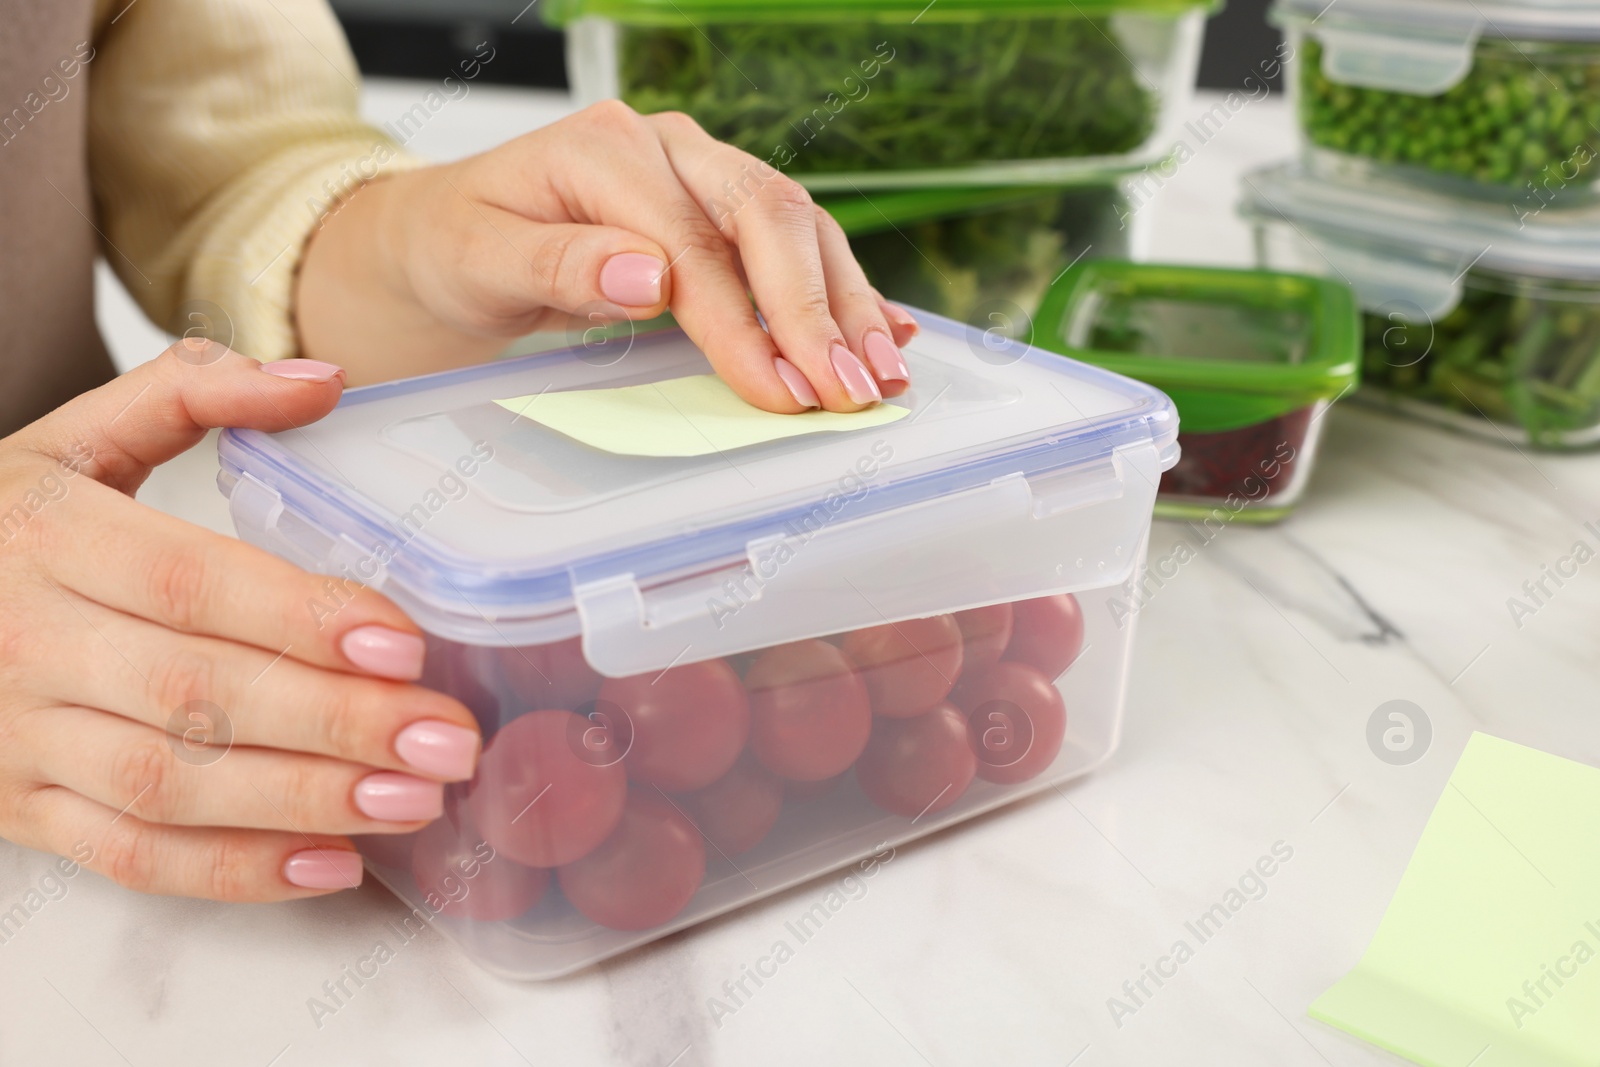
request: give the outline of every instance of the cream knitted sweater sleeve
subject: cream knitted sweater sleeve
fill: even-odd
[[[291,303],[293,281],[306,241],[324,214],[366,179],[421,163],[358,117],[359,75],[341,30],[324,0],[98,0],[90,75],[89,159],[106,259],[150,318],[176,335],[198,330],[262,361],[297,355]]]

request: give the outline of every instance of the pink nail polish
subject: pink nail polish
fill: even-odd
[[[340,643],[341,651],[354,666],[368,673],[401,680],[415,680],[421,676],[426,645],[421,637],[378,625],[366,625],[346,633]]]
[[[479,737],[473,731],[441,721],[425,720],[410,724],[396,736],[395,745],[396,754],[415,770],[447,780],[465,780],[472,776],[479,748]]]
[[[323,383],[344,375],[344,369],[336,365],[320,361],[300,358],[291,358],[262,364],[262,369],[265,373],[294,380]]]
[[[371,818],[384,821],[405,822],[436,819],[443,813],[443,784],[395,772],[379,772],[367,776],[357,783],[354,792],[354,800],[358,809]]]
[[[847,394],[854,403],[864,405],[878,402],[883,398],[877,384],[857,357],[841,344],[834,344],[830,350],[830,361]]]
[[[880,309],[888,320],[895,325],[910,328],[914,331],[920,330],[919,324],[906,310],[896,305],[886,302],[880,302]]]
[[[356,888],[361,884],[363,872],[362,861],[359,853],[341,849],[309,849],[297,852],[288,857],[283,866],[283,876],[290,884],[311,889],[341,889]]]
[[[608,258],[600,273],[600,290],[606,298],[623,306],[645,307],[655,305],[660,299],[662,275],[666,265],[657,257],[640,253],[621,253]]]
[[[803,407],[813,409],[822,407],[820,401],[812,386],[798,368],[782,357],[775,357],[774,362],[774,369],[794,398]]]
[[[868,360],[878,378],[884,381],[894,381],[909,382],[909,371],[900,351],[888,336],[876,330],[872,330],[866,334],[863,346]]]

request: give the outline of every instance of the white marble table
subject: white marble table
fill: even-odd
[[[1585,569],[1518,629],[1505,603],[1600,517],[1600,460],[1534,455],[1459,439],[1346,405],[1333,412],[1309,500],[1277,529],[1227,528],[1152,598],[1143,611],[1123,745],[1109,767],[1081,783],[907,847],[735,1014],[714,1023],[706,1003],[834,883],[828,877],[562,981],[522,986],[487,977],[431,930],[407,945],[335,1015],[315,1025],[306,1001],[389,932],[403,907],[380,886],[297,905],[246,907],[140,897],[83,873],[0,947],[0,1063],[96,1065],[440,1064],[815,1065],[1375,1065],[1399,1061],[1306,1018],[1305,1006],[1359,958],[1470,730],[1480,729],[1577,759],[1600,764],[1594,648],[1600,647],[1600,570]],[[1164,259],[1248,263],[1248,236],[1230,212],[1239,170],[1288,151],[1288,115],[1277,99],[1249,105],[1149,200],[1150,253]],[[1294,853],[1254,899],[1118,1027],[1107,1005],[1278,841]],[[437,115],[414,144],[442,156],[468,151],[562,113],[563,98],[481,89]],[[172,512],[227,530],[205,448],[159,472],[144,498]],[[1411,766],[1388,765],[1367,748],[1366,721],[1381,702],[1413,700],[1432,722],[1432,747]],[[107,291],[101,317],[124,364],[158,351],[162,339]],[[0,845],[0,910],[40,883],[50,860]],[[368,91],[372,117],[393,118],[426,90],[421,84],[385,83]],[[1157,557],[1193,533],[1162,522],[1152,536]]]

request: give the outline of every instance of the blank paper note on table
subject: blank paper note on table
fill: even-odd
[[[1474,734],[1429,821],[1385,916],[1360,963],[1309,1008],[1314,1017],[1428,1067],[1559,1067],[1600,1064],[1600,770],[1483,734]]]

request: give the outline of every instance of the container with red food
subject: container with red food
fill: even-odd
[[[415,835],[367,835],[359,843],[378,878],[492,972],[528,979],[552,978],[839,867],[882,864],[897,845],[1089,771],[1109,756],[1118,737],[1133,626],[1119,625],[1110,607],[1142,562],[1157,480],[1177,459],[1175,412],[1165,395],[1136,381],[919,313],[923,331],[906,349],[914,387],[866,417],[782,416],[740,439],[723,437],[728,411],[693,399],[720,389],[703,355],[676,329],[349,392],[326,420],[283,435],[231,430],[221,439],[222,485],[241,536],[311,570],[377,586],[427,631],[425,684],[459,698],[480,721],[486,745],[473,781],[447,790],[446,815]],[[645,394],[671,395],[684,426],[665,425]],[[625,397],[641,403],[623,423],[601,417]]]
[[[1046,293],[1034,325],[1034,340],[1043,346],[1152,384],[1171,396],[1182,418],[1181,459],[1162,476],[1155,515],[1210,523],[1278,521],[1291,511],[1307,487],[1327,406],[1356,387],[1359,366],[1360,334],[1355,298],[1349,287],[1336,280],[1270,271],[1159,265],[1089,259],[1067,270]]]

